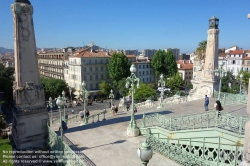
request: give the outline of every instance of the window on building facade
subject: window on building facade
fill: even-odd
[[[191,79],[191,76],[189,76],[189,79]]]
[[[90,75],[90,80],[92,80],[92,75]]]
[[[101,59],[100,61],[101,65],[103,63],[103,59]]]
[[[97,59],[95,59],[95,64],[97,64]]]
[[[106,63],[108,64],[108,59],[106,59]]]
[[[103,67],[101,67],[101,71],[103,71]]]
[[[139,65],[139,70],[141,67],[141,65]]]
[[[141,71],[139,71],[139,75],[141,75]]]
[[[148,64],[147,67],[148,69]]]
[[[95,71],[98,71],[98,67],[95,67]]]
[[[88,68],[91,70],[89,71],[92,71],[92,67]]]
[[[98,80],[98,76],[97,74],[95,79]]]
[[[143,70],[143,74],[144,76],[144,72]]]
[[[101,79],[103,79],[103,74],[101,74]]]
[[[146,71],[146,75],[148,75],[148,71]]]
[[[99,85],[100,84],[96,83],[96,89],[99,89]]]
[[[143,67],[144,68],[145,68],[144,64]]]
[[[91,91],[93,88],[93,84],[91,82],[90,87]]]
[[[83,71],[86,72],[86,67],[85,68],[84,66]]]

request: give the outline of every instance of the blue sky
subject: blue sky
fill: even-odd
[[[220,21],[219,48],[227,48],[234,45],[238,45],[244,49],[250,49],[250,19],[247,19],[247,14],[250,13],[250,0],[242,0],[238,1],[234,0],[30,0],[34,8],[34,21],[37,47],[56,47],[60,48],[68,46],[82,46],[94,41],[96,45],[107,48],[118,49],[137,49],[140,51],[147,48],[152,49],[179,48],[181,53],[190,53],[194,51],[200,41],[207,39],[208,19],[215,15]],[[13,20],[10,6],[15,0],[1,0],[0,5],[0,47],[13,48]]]

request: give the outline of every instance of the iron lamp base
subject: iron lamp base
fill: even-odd
[[[135,137],[139,136],[140,131],[139,128],[135,128],[135,129],[128,127],[127,130],[127,135],[131,137]]]

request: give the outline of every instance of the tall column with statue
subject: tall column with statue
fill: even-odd
[[[209,19],[209,28],[207,32],[208,35],[207,38],[206,52],[205,56],[201,56],[204,58],[194,61],[194,77],[191,81],[192,85],[193,83],[193,88],[190,92],[189,96],[189,100],[194,100],[202,98],[204,98],[204,95],[213,96],[214,89],[218,91],[219,85],[219,80],[215,77],[214,76],[214,70],[218,68],[218,60],[219,30],[218,28],[219,24],[219,19],[214,16],[213,17]]]
[[[18,149],[22,149],[38,147],[42,148],[46,146],[45,140],[47,133],[47,127],[48,115],[46,110],[45,103],[44,89],[41,83],[40,76],[38,68],[37,53],[35,38],[34,26],[33,19],[33,7],[29,0],[15,0],[14,4],[11,5],[11,9],[13,14],[14,28],[14,46],[15,68],[15,80],[13,86],[13,93],[15,105],[14,118],[12,125],[12,133],[15,144]]]

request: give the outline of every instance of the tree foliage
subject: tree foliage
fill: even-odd
[[[228,71],[227,74],[227,76],[222,77],[221,82],[221,92],[224,92],[238,94],[239,92],[239,88],[240,90],[239,86],[240,86],[239,82],[232,73],[233,72]],[[229,87],[229,82],[231,85],[231,87]]]
[[[135,90],[134,99],[137,100],[145,100],[150,97],[154,97],[156,96],[156,92],[153,88],[151,84],[147,84],[141,83],[140,86],[140,88],[136,88]]]
[[[206,48],[207,44],[207,40],[202,40],[204,41],[199,42],[198,47],[196,49],[195,54],[197,55],[196,59],[199,60],[205,59]]]
[[[123,79],[124,78],[128,77],[130,74],[130,64],[128,59],[123,52],[119,53],[113,53],[110,59],[108,66],[109,77],[112,81],[115,86],[118,86],[119,81]]]
[[[126,78],[122,78],[118,83],[118,86],[117,87],[120,94],[120,95],[125,96],[127,96],[129,91],[129,89],[127,89],[125,85],[126,83]]]
[[[170,89],[175,91],[179,90],[179,89],[182,85],[183,87],[184,81],[179,73],[180,72],[176,72],[176,74],[168,79],[166,82],[166,86],[170,88]]]
[[[44,87],[45,93],[46,98],[51,97],[53,97],[54,98],[59,96],[60,94],[62,97],[62,92],[63,90],[67,91],[68,89],[67,90],[67,85],[65,81],[63,80],[52,78],[47,78],[41,77],[41,81]]]
[[[13,85],[14,78],[13,76],[14,72],[14,68],[12,67],[7,67],[7,68],[2,64],[0,62],[0,91],[5,93],[5,97],[7,100],[11,99],[12,101],[13,97],[13,87],[12,89]]]
[[[246,71],[240,71],[237,76],[236,78],[238,81],[239,83],[240,81],[240,74],[242,74],[243,75],[242,80],[242,84],[243,90],[244,88],[247,92],[248,90],[249,81],[250,77],[250,73]]]
[[[170,77],[175,74],[178,70],[177,65],[176,63],[174,54],[169,49],[166,53],[165,50],[158,50],[153,57],[151,64],[155,71],[157,77],[159,77],[160,74],[162,74],[166,77]]]
[[[110,83],[109,83],[105,81],[101,81],[103,82],[99,83],[99,86],[101,93],[105,95],[109,95],[112,88]]]

